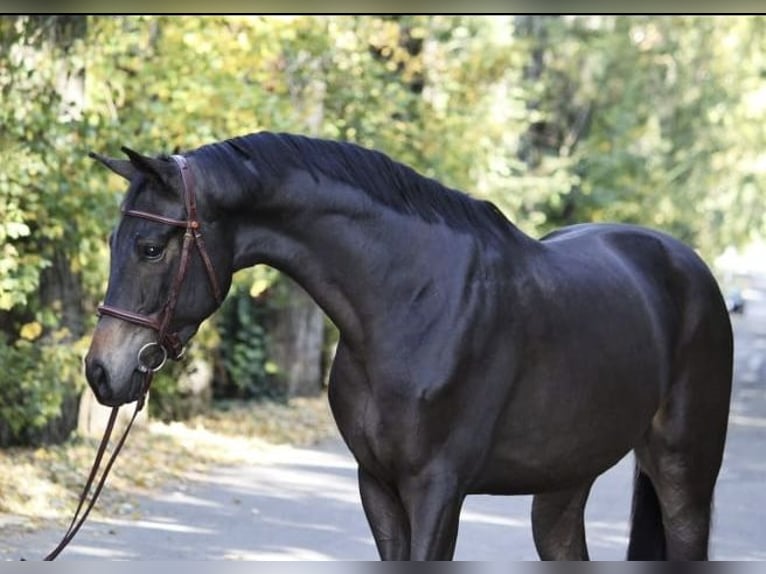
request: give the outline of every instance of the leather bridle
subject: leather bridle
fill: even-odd
[[[188,271],[192,247],[196,247],[207,273],[212,294],[217,304],[222,304],[222,294],[214,268],[203,238],[197,211],[193,174],[187,161],[183,156],[173,154],[172,158],[180,169],[186,213],[186,220],[181,220],[139,210],[129,209],[123,211],[124,216],[135,217],[162,224],[185,229],[178,269],[171,286],[167,301],[158,315],[145,315],[104,304],[98,307],[99,316],[109,316],[157,331],[157,341],[146,345],[139,350],[138,357],[139,369],[143,372],[159,370],[164,364],[166,358],[179,359],[183,353],[183,346],[178,332],[170,332],[170,326],[183,282]],[[158,366],[152,366],[146,364],[143,356],[145,351],[156,346],[162,351],[163,357]]]
[[[193,174],[186,159],[179,155],[172,155],[173,159],[180,169],[186,215],[186,220],[178,220],[140,210],[124,210],[124,215],[143,219],[185,229],[179,265],[166,302],[158,315],[145,315],[104,304],[98,307],[99,315],[112,317],[155,330],[157,334],[157,341],[146,344],[138,351],[138,368],[144,375],[141,392],[136,404],[135,411],[112,452],[89,500],[89,496],[108,446],[120,407],[113,407],[93,464],[73,517],[61,541],[44,559],[48,561],[55,559],[74,537],[84,523],[99,496],[111,468],[118,455],[137,416],[144,405],[146,395],[155,372],[161,369],[168,357],[177,360],[183,355],[183,347],[178,333],[169,331],[182,285],[188,271],[192,247],[196,247],[207,273],[211,290],[217,304],[222,304],[223,295],[203,239],[197,211]],[[163,354],[161,361],[155,366],[145,362],[143,354],[154,346],[160,348]]]

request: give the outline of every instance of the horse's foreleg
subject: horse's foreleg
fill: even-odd
[[[379,554],[382,560],[408,560],[410,553],[410,541],[409,524],[407,515],[397,494],[387,485],[360,467],[358,473],[360,493],[363,507],[374,537]]]
[[[450,478],[448,474],[430,474],[426,476],[419,476],[408,480],[400,488],[401,496],[409,517],[411,536],[411,560],[452,560],[456,543],[460,511],[464,497],[458,490],[455,481]]]
[[[593,481],[585,485],[569,490],[535,495],[533,499],[532,512],[532,524],[534,541],[540,558],[544,560],[589,560],[586,542],[584,524],[584,509]]]

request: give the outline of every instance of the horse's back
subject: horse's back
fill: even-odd
[[[664,232],[639,226],[620,224],[581,224],[559,229],[543,237],[541,241],[555,251],[586,252],[597,258],[607,253],[615,257],[627,268],[653,288],[664,292],[670,297],[673,308],[687,316],[688,320],[702,319],[717,322],[730,339],[731,327],[724,301],[712,272],[702,259],[692,248]]]
[[[675,324],[667,326],[674,331],[674,342],[681,345],[690,330],[705,329],[711,331],[710,339],[716,342],[717,350],[724,354],[731,354],[732,340],[731,324],[725,304],[716,280],[708,266],[691,247],[663,232],[638,226],[619,224],[582,224],[560,229],[544,237],[541,241],[555,251],[589,253],[594,257],[602,257],[604,266],[617,264],[623,267],[645,287],[651,297],[656,297],[655,309],[667,316],[667,321]]]

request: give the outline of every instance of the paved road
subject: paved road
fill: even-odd
[[[138,499],[139,519],[90,520],[60,559],[173,559],[340,560],[373,560],[378,558],[362,512],[356,486],[354,465],[344,446],[336,438],[313,449],[276,448],[267,454],[261,465],[221,469],[206,475],[192,475],[183,486]],[[737,341],[735,386],[728,443],[718,488],[711,557],[720,560],[766,560],[766,533],[761,515],[766,504],[766,321],[766,284],[760,290],[750,291],[746,315],[733,317]],[[469,496],[462,514],[456,560],[536,560],[529,519],[531,497],[503,497]],[[622,560],[627,545],[632,459],[628,456],[595,483],[586,515],[588,541],[593,560]],[[37,557],[56,542],[62,533],[48,530],[29,535],[15,535],[0,543],[0,558]]]

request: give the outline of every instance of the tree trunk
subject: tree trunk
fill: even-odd
[[[276,377],[289,396],[314,396],[320,394],[323,387],[324,377],[323,369],[324,315],[321,309],[301,287],[285,275],[280,278],[280,300],[285,302],[267,318],[268,346],[268,358],[278,366]],[[323,62],[320,58],[305,62],[298,72],[301,77],[289,79],[290,93],[296,114],[306,126],[307,134],[316,135],[320,132],[324,117],[324,102],[327,87],[321,79]],[[316,70],[317,75],[307,74],[305,70]]]
[[[80,396],[79,405],[75,403],[74,408],[79,410],[75,423],[80,436],[95,438],[102,438],[111,413],[112,408],[100,405],[90,388],[86,388]],[[117,436],[125,430],[133,415],[135,405],[132,403],[120,409],[115,425],[114,431]],[[134,424],[135,427],[144,426],[148,419],[148,408],[144,408],[137,417]]]
[[[60,316],[58,328],[68,330],[68,335],[57,344],[71,343],[84,335],[84,292],[81,275],[73,270],[70,259],[65,251],[56,248],[52,257],[50,266],[42,272],[40,279],[39,294],[41,307],[55,310]],[[85,68],[65,66],[62,70],[57,82],[56,89],[62,99],[61,119],[66,122],[79,119],[84,107]],[[50,37],[55,46],[57,57],[65,57],[74,41],[85,36],[87,29],[87,16],[54,16],[48,21]],[[59,442],[65,440],[71,431],[77,427],[78,413],[82,399],[74,396],[65,398],[62,404],[62,412],[58,420],[54,420],[46,426],[54,435],[43,438],[43,442]]]
[[[285,389],[288,396],[314,396],[320,394],[323,387],[323,365],[324,319],[322,311],[302,288],[284,275],[280,280],[280,298],[285,302],[267,318],[268,346],[268,356],[276,365],[278,369],[276,376],[280,383]]]

